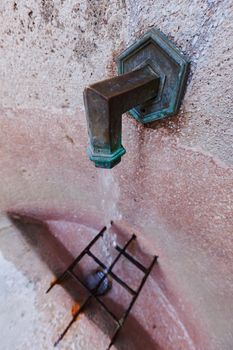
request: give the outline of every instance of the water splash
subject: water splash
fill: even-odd
[[[104,232],[103,239],[104,243],[102,247],[102,253],[108,267],[111,265],[113,258],[113,254],[114,248],[117,244],[116,239],[116,234],[110,233],[111,221],[118,220],[122,218],[122,216],[118,208],[118,204],[119,198],[120,193],[118,183],[114,179],[113,172],[108,169],[99,169],[99,180],[102,199],[101,201],[101,205],[103,213],[104,222],[108,229]]]
[[[105,265],[109,268],[109,267],[111,264],[112,263],[115,250],[115,246],[117,245],[117,239],[116,234],[113,233],[108,230],[106,230],[103,236],[103,244],[101,247],[101,254],[103,257]]]

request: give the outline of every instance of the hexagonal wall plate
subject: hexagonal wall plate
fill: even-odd
[[[180,106],[186,83],[189,69],[189,61],[175,46],[162,32],[157,29],[153,29],[147,33],[138,41],[123,52],[118,58],[118,70],[120,75],[131,71],[146,65],[150,66],[160,78],[160,86],[158,94],[156,97],[139,106],[129,111],[129,112],[135,119],[144,124],[153,122],[153,121],[174,115],[178,112]]]

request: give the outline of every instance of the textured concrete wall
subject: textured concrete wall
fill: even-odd
[[[233,6],[230,1],[195,1],[110,0],[90,1],[64,0],[16,1],[2,0],[0,4],[0,174],[0,206],[2,210],[17,209],[83,221],[101,221],[102,216],[118,214],[122,219],[150,237],[160,256],[160,263],[167,285],[178,297],[177,305],[184,313],[184,322],[190,323],[190,332],[199,349],[230,350],[233,343],[233,291],[232,184],[233,180],[232,167],[232,92]],[[139,125],[127,115],[123,118],[123,144],[128,152],[120,164],[108,174],[100,170],[96,170],[86,157],[85,150],[87,142],[85,118],[82,97],[83,88],[90,83],[116,74],[115,57],[138,37],[153,26],[158,27],[174,41],[191,59],[191,72],[185,97],[179,115],[173,119],[155,124],[153,129],[146,129]]]
[[[1,65],[1,103],[2,107],[27,108],[82,108],[82,90],[85,85],[115,73],[114,56],[152,26],[157,26],[175,42],[192,60],[192,76],[180,118],[185,123],[179,130],[179,136],[182,142],[191,146],[197,146],[216,155],[223,161],[230,162],[232,153],[229,149],[230,145],[231,97],[232,82],[230,73],[232,68],[232,6],[230,1],[177,1],[172,3],[168,1],[100,1],[25,1],[4,1],[0,3],[1,23],[0,29]]]

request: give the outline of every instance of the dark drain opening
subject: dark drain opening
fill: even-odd
[[[103,271],[99,269],[91,273],[86,277],[85,282],[86,288],[89,290],[97,296],[102,296],[106,294],[111,288],[111,281],[104,271]],[[101,281],[102,281],[101,285],[100,286],[99,284],[100,282]]]
[[[71,277],[76,281],[86,288],[89,293],[87,298],[76,312],[73,313],[73,317],[70,322],[54,344],[55,347],[64,337],[72,325],[90,302],[93,297],[116,322],[117,326],[107,350],[109,350],[116,340],[128,316],[152,269],[158,258],[159,257],[155,255],[148,269],[144,266],[131,255],[127,251],[127,249],[131,243],[131,242],[136,240],[136,235],[133,234],[128,242],[122,247],[116,244],[115,248],[118,252],[118,254],[109,267],[108,267],[91,252],[90,250],[95,243],[101,238],[106,230],[105,226],[87,246],[73,262],[63,273],[62,275],[58,277],[56,281],[54,281],[46,292],[47,293],[57,284],[62,283],[67,277]],[[101,296],[105,295],[110,289],[112,285],[111,280],[112,279],[121,285],[126,291],[132,295],[131,301],[128,307],[124,312],[121,318],[118,318],[105,304]],[[114,267],[122,255],[126,258],[140,270],[144,273],[144,275],[136,291],[126,283],[112,271]],[[99,269],[93,272],[87,276],[84,282],[82,280],[74,271],[76,266],[86,254],[90,257],[99,265]]]

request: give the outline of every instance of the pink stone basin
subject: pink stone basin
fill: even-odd
[[[158,259],[134,306],[113,348],[121,350],[132,349],[162,349],[166,350],[195,349],[198,341],[197,332],[190,324],[189,317],[182,309],[177,290],[172,290],[164,275]],[[55,278],[61,274],[95,236],[102,227],[93,227],[74,221],[70,221],[65,218],[51,218],[41,215],[18,213],[9,213],[14,223],[20,230],[23,236],[37,252],[53,273]],[[93,349],[106,350],[115,328],[115,323],[94,300],[84,313],[75,323],[84,322],[84,318],[92,327],[86,327],[85,337],[89,337],[92,342]],[[109,230],[117,236],[117,243],[122,246],[135,233],[138,240],[130,246],[128,252],[146,267],[150,265],[154,255],[159,255],[153,243],[147,240],[144,235],[122,221],[116,221]],[[119,317],[129,304],[132,296],[114,281],[111,290],[103,299],[107,306]],[[135,290],[143,277],[143,273],[122,256],[112,271]],[[71,280],[67,280],[61,285],[57,285],[51,290],[50,299],[56,288],[64,288],[73,299],[76,304],[80,305],[87,295],[83,287]],[[77,270],[80,276],[85,276],[98,266],[87,256],[81,261]],[[72,336],[80,337],[75,332],[75,324],[68,332],[59,345],[61,350]],[[103,245],[100,240],[91,251],[104,262]],[[64,329],[68,323],[64,319]],[[59,334],[54,334],[55,341]]]

